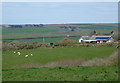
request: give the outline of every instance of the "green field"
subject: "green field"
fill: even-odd
[[[22,69],[10,69],[12,70],[4,69],[3,72],[3,81],[118,81],[118,67],[112,66],[108,66],[104,67],[104,66],[102,67],[63,67],[47,68],[38,68]]]
[[[22,28],[3,28],[3,34],[16,33],[43,33],[48,32],[46,33],[53,32],[66,32],[63,30],[58,28],[54,28],[40,27],[24,27]]]
[[[100,23],[96,24],[98,23],[88,24],[84,23],[86,24],[64,24],[52,25],[48,25],[50,24],[46,25],[46,27],[53,28],[64,26],[69,27],[69,26],[76,27],[82,29],[98,29],[96,30],[101,29],[117,29],[118,28],[118,24],[116,23],[104,23],[98,24]]]
[[[33,32],[25,33],[20,32],[22,33],[11,33],[13,32],[9,33],[5,33],[4,35],[4,28],[3,30],[3,36],[2,34],[3,39],[10,39],[23,38],[30,38],[37,37],[41,37],[45,36],[43,37],[57,36],[64,36],[71,35],[69,36],[76,35],[82,35],[80,36],[85,35],[89,35],[91,31],[94,31],[92,30],[85,30],[79,31],[69,32],[71,31],[65,32],[48,32],[50,33],[45,32],[43,33],[39,32],[35,33],[33,30]],[[95,30],[99,33],[107,33],[111,32],[111,30]],[[7,29],[8,31],[10,30],[8,29]],[[12,29],[11,28],[11,30],[12,30]]]
[[[62,40],[65,38],[72,40],[76,40],[77,41],[81,38],[79,37],[60,37],[56,38],[44,38],[44,40],[43,42],[43,38],[37,39],[25,39],[15,40],[13,41],[26,42],[35,42],[46,43],[50,43]],[[6,41],[10,41],[12,40],[8,40]]]
[[[76,35],[80,35],[80,37],[66,37],[52,38],[46,38],[45,41],[47,43],[53,42],[61,40],[65,38],[68,38],[73,40],[77,40],[78,41],[82,35],[89,35],[91,31],[94,31],[92,30],[83,30],[81,31],[67,32],[58,32],[44,33],[15,33],[3,34],[2,37],[4,39],[9,39],[24,38],[32,38],[37,37],[41,37],[45,36],[43,37],[57,36],[65,36],[70,35],[68,36]],[[27,42],[41,42],[42,44],[43,40],[42,38],[38,38],[36,39],[25,39],[15,40],[13,41]],[[95,30],[99,33],[108,33],[112,30]],[[8,40],[6,41],[10,41],[12,40]]]
[[[86,35],[90,35],[91,31],[96,30],[98,34],[99,33],[103,34],[105,33],[109,33],[113,30],[115,32],[119,31],[117,30],[118,26],[117,24],[67,24],[61,25],[61,24],[59,25],[45,25],[42,27],[31,27],[15,28],[3,28],[2,31],[2,39],[9,39],[24,38],[32,38],[37,37],[41,37],[45,36],[43,37],[58,36],[64,36],[71,35],[69,36],[75,35],[79,35],[81,36]],[[74,27],[76,27],[75,31],[71,31],[68,29],[63,29],[59,27],[63,27],[61,26],[65,26],[69,28],[69,26]],[[36,40],[30,39],[32,40],[19,40],[22,41],[28,42],[26,41],[32,42],[38,40],[36,41],[41,42],[41,39],[34,39]],[[50,38],[45,42],[53,42],[58,40],[56,37],[56,39],[54,38]],[[79,39],[78,37],[77,41]],[[54,39],[53,40],[53,41],[50,40]]]
[[[2,52],[2,80],[5,81],[117,81],[118,79],[118,67],[114,65],[105,66],[89,66],[91,65],[85,66],[81,66],[82,63],[85,62],[93,61],[97,59],[102,60],[100,59],[105,59],[110,60],[108,59],[117,49],[113,46],[109,46],[81,47],[83,46],[77,47],[78,46],[74,47],[54,47],[56,48],[48,47],[42,47],[34,49],[13,50],[7,51],[9,50],[3,51]],[[43,27],[33,27],[13,28],[3,28],[2,35],[3,39],[7,39],[26,38],[45,37],[58,36],[77,35],[81,36],[86,35],[90,35],[91,31],[96,30],[98,34],[99,33],[103,34],[110,33],[113,29],[113,31],[117,32],[117,24],[70,24],[67,24],[63,25],[46,25]],[[66,38],[78,41],[80,37],[61,37],[57,38],[45,38],[45,43],[54,42],[62,40]],[[43,42],[43,38],[37,39],[27,39],[15,40],[13,41],[28,42]],[[78,27],[74,30],[76,31],[70,31],[66,29],[62,29],[58,27],[64,26],[69,27],[69,26]],[[17,53],[13,54],[14,50],[16,52],[21,52],[20,56],[17,55]],[[27,54],[29,55],[26,59],[25,56]],[[33,56],[29,56],[32,52]],[[94,64],[98,62],[95,62],[91,64]]]
[[[29,65],[33,64],[40,65],[40,66],[43,65],[53,62],[65,60],[74,60],[79,59],[90,60],[94,58],[104,58],[110,56],[110,54],[111,54],[115,51],[115,47],[67,47],[61,48],[63,47],[58,47],[56,48],[40,48],[36,49],[24,50],[17,50],[15,51],[19,51],[21,52],[21,56],[17,56],[19,55],[13,53],[13,51],[3,51],[3,58],[2,56],[3,60],[2,59],[3,63],[3,69],[15,68]],[[26,53],[27,54],[30,55],[31,53],[35,56],[31,56],[27,58],[25,58]]]
[[[53,62],[54,63],[61,61],[70,60],[76,60],[81,59],[86,61],[91,60],[95,58],[106,58],[110,56],[115,50],[115,47],[67,47],[61,48],[63,47],[58,47],[56,48],[42,48],[26,50],[15,50],[21,52],[21,56],[17,56],[19,55],[13,53],[13,51],[3,51],[3,60],[2,68],[3,66],[2,75],[3,75],[2,80],[5,81],[116,81],[118,80],[117,76],[118,74],[118,70],[117,66],[106,66],[88,67],[82,67],[77,65],[65,67],[63,63],[63,67],[58,66],[58,67],[51,66],[45,68],[44,65],[49,64]],[[27,54],[31,54],[29,53],[33,53],[34,56],[30,56],[27,58],[23,57]],[[42,66],[44,67],[40,67],[41,66]]]

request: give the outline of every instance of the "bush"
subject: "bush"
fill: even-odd
[[[50,45],[48,44],[42,44],[38,42],[32,42],[34,43],[27,42],[23,42],[14,41],[10,42],[4,42],[2,46],[2,49],[5,50],[10,50],[17,49],[15,50],[24,49],[32,49],[42,47],[48,47]]]
[[[66,38],[64,38],[64,39],[60,41],[57,41],[53,44],[56,46],[77,46],[75,45],[79,44],[79,42],[74,40],[70,40]]]

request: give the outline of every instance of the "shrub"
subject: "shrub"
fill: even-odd
[[[80,42],[78,42],[74,40],[70,40],[66,38],[64,38],[64,39],[60,41],[56,41],[54,44],[56,45],[54,46],[74,46],[78,44]]]
[[[48,47],[50,45],[46,44],[42,44],[38,42],[32,42],[34,43],[27,42],[23,42],[14,41],[10,42],[4,42],[2,46],[2,49],[5,50],[9,50],[18,49],[16,50],[21,49],[32,49],[42,47]]]
[[[4,43],[2,46],[2,50],[8,50],[15,49],[14,46],[10,45],[11,44]]]

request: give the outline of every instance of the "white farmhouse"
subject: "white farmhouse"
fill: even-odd
[[[112,36],[108,36],[96,35],[91,36],[93,37],[86,36],[82,36],[79,40],[80,44],[83,40],[83,42],[92,43],[100,43],[104,42],[109,43],[110,42],[114,42],[114,38],[113,40]]]

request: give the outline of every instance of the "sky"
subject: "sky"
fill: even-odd
[[[3,2],[119,2],[119,0],[0,0]]]
[[[116,2],[3,2],[2,5],[2,23],[5,24],[52,24],[75,23],[117,23],[118,21],[118,3]]]

